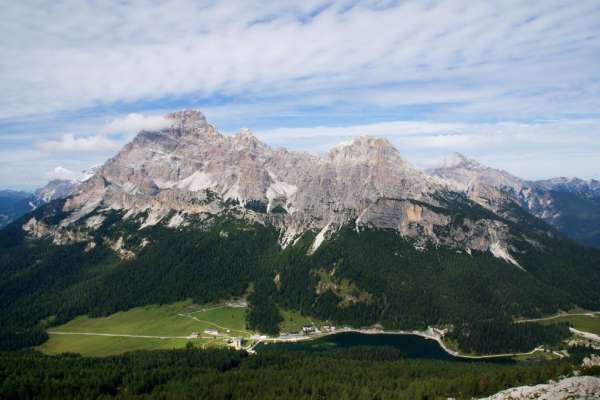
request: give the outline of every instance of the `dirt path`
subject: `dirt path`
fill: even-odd
[[[514,321],[517,323],[534,322],[536,322],[550,320],[555,319],[572,316],[584,316],[595,317],[599,316],[600,312],[587,312],[585,313],[562,313],[547,317],[538,318],[530,319],[523,319]]]
[[[253,334],[249,332],[244,330],[240,330],[232,328],[229,328],[222,326],[210,321],[202,320],[194,316],[187,314],[183,314],[179,313],[178,316],[192,319],[196,321],[214,326],[226,332],[229,331],[240,332],[251,336]]]
[[[145,335],[123,334],[102,333],[92,332],[76,332],[54,331],[47,331],[48,334],[61,335],[75,335],[94,336],[117,337],[139,338],[156,339],[197,339],[201,337],[183,336],[159,336]]]

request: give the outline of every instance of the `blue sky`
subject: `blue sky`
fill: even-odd
[[[362,133],[387,137],[409,161],[422,168],[433,166],[451,152],[461,152],[480,161],[530,179],[566,176],[600,179],[600,4],[597,0],[545,1],[343,1],[189,1],[25,1],[1,3],[0,9],[0,187],[33,189],[51,178],[77,177],[80,170],[108,159],[140,129],[161,126],[163,114],[181,108],[198,108],[226,134],[247,127],[268,144],[323,153],[337,142]]]

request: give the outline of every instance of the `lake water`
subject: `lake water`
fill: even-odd
[[[384,334],[365,334],[354,332],[343,332],[337,334],[326,336],[318,339],[295,342],[260,344],[256,347],[257,352],[265,348],[273,349],[292,350],[298,350],[315,352],[324,351],[335,348],[344,348],[356,346],[388,346],[398,348],[404,357],[414,359],[431,359],[449,361],[472,362],[515,363],[511,358],[504,357],[476,360],[454,356],[448,353],[435,341],[416,335]]]

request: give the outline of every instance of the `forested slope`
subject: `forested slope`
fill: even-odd
[[[578,306],[594,309],[600,308],[600,252],[582,247],[564,239],[530,231],[537,243],[514,242],[523,270],[486,252],[468,252],[431,244],[423,247],[393,231],[348,225],[322,244],[314,254],[307,254],[315,234],[309,231],[293,245],[281,250],[277,231],[272,227],[224,215],[216,215],[180,229],[172,229],[160,224],[144,228],[135,220],[124,220],[119,212],[113,211],[96,232],[95,247],[82,244],[56,245],[47,240],[26,240],[18,221],[0,232],[0,287],[1,343],[3,348],[17,348],[38,343],[45,339],[44,328],[65,322],[81,314],[99,316],[147,304],[165,304],[189,298],[200,304],[235,297],[248,296],[251,304],[248,320],[251,328],[268,333],[278,332],[278,307],[297,310],[320,319],[359,327],[378,323],[387,329],[421,329],[431,325],[462,325],[480,321],[508,325],[514,316],[537,316]],[[110,246],[119,237],[131,244],[144,244],[134,258],[120,259]],[[31,214],[42,220],[60,219],[60,202],[54,202]],[[484,210],[456,207],[456,219]],[[505,349],[492,344],[488,351]]]

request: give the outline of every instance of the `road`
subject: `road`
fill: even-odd
[[[534,322],[536,322],[550,320],[560,318],[572,316],[584,316],[595,317],[599,316],[600,312],[586,312],[584,313],[562,313],[547,317],[538,318],[530,319],[523,319],[514,321],[517,323]]]
[[[94,332],[76,332],[54,331],[47,331],[48,334],[63,335],[77,335],[94,336],[117,337],[139,338],[158,339],[197,339],[201,337],[183,336],[159,336],[145,335],[123,334],[102,333]],[[206,337],[202,337],[203,339]]]

